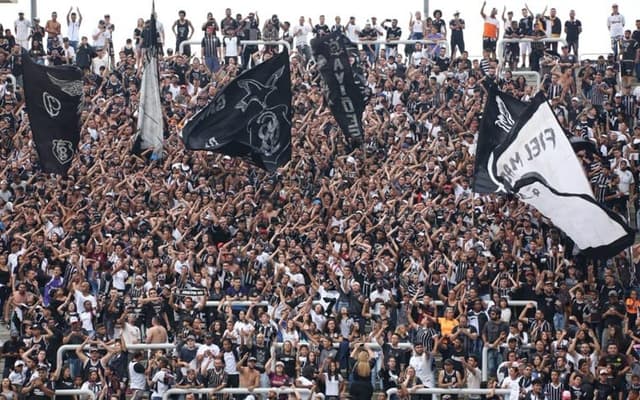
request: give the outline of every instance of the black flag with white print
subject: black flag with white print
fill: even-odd
[[[186,148],[192,150],[206,150],[241,158],[250,163],[271,172],[291,160],[291,140],[292,98],[289,59],[288,53],[285,49],[283,52],[243,73],[217,92],[211,102],[203,109],[188,121],[182,130],[182,138]]]
[[[43,172],[65,175],[70,167],[76,151],[80,136],[80,121],[79,106],[83,91],[82,73],[78,68],[67,66],[61,66],[51,67],[38,64],[31,60],[27,53],[23,52],[24,83],[25,101],[34,143],[36,147]]]
[[[498,146],[506,141],[515,122],[526,109],[526,104],[506,93],[502,92],[493,84],[489,84],[487,88],[487,96],[478,136],[475,157],[473,188],[474,192],[485,194],[497,192],[505,192],[503,185],[496,179],[490,167],[495,157],[495,152]]]

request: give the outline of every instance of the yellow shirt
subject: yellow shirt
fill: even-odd
[[[440,326],[442,335],[451,335],[454,327],[458,326],[459,322],[455,319],[453,319],[449,320],[443,317],[438,318],[438,320]]]

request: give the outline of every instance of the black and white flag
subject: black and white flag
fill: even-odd
[[[83,90],[82,73],[78,68],[69,66],[61,66],[51,67],[37,64],[29,57],[27,53],[23,51],[24,84],[25,100],[33,138],[43,172],[65,175],[70,167],[77,148],[80,136],[80,122],[79,106]]]
[[[153,159],[162,158],[164,129],[163,118],[161,103],[157,56],[158,50],[156,40],[152,40],[157,37],[155,6],[154,1],[152,4],[152,11],[149,26],[149,32],[146,36],[151,39],[149,44],[144,50],[144,69],[141,82],[140,99],[137,123],[138,132],[134,146],[134,152],[137,153],[147,150],[151,150]]]
[[[503,185],[492,175],[493,171],[486,167],[492,163],[496,148],[506,141],[515,122],[526,109],[526,104],[506,93],[499,91],[495,85],[490,85],[487,89],[488,95],[484,110],[478,137],[474,169],[473,190],[477,193],[487,194],[497,192],[505,192]]]
[[[218,92],[208,105],[186,123],[182,131],[182,138],[186,148],[192,150],[206,150],[242,158],[251,163],[272,172],[289,161],[291,157],[291,140],[292,98],[289,59],[287,50],[251,69],[245,71]]]
[[[325,97],[334,116],[345,136],[357,142],[362,141],[363,135],[362,115],[369,96],[368,90],[359,63],[359,58],[357,47],[345,36],[341,32],[336,32],[313,39],[311,43],[314,56],[325,86]],[[353,65],[352,65],[349,58],[353,58]]]
[[[506,192],[516,194],[521,200],[537,209],[568,236],[586,256],[603,258],[613,256],[633,244],[635,234],[624,221],[622,217],[596,202],[590,184],[569,140],[557,120],[555,114],[541,92],[516,121],[503,110],[502,118],[515,121],[507,139],[492,152],[487,167],[491,175]]]

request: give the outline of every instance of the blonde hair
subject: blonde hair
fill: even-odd
[[[364,350],[357,354],[357,362],[355,367],[357,374],[361,377],[365,377],[371,374],[371,368],[369,362],[369,353]]]

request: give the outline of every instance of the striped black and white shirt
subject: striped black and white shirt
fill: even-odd
[[[205,35],[202,40],[201,45],[204,52],[204,57],[218,57],[218,50],[220,47],[220,41],[218,37],[214,35]]]
[[[547,384],[546,384],[544,388],[545,400],[562,400],[562,394],[565,389],[563,384],[559,383],[560,384],[555,385],[551,382]]]

